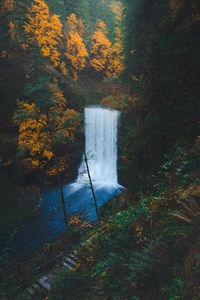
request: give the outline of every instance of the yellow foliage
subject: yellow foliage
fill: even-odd
[[[84,69],[86,62],[86,58],[88,55],[86,48],[81,35],[82,35],[84,30],[82,20],[77,20],[76,16],[75,14],[71,14],[67,19],[67,23],[69,27],[69,30],[66,37],[66,50],[65,55],[70,62],[71,68],[72,66],[72,71],[74,78],[75,81],[79,80],[78,79],[78,71],[80,71]]]
[[[61,111],[65,110],[67,102],[64,96],[62,91],[59,89],[58,89],[56,84],[51,84],[50,87],[50,89],[52,93],[52,99],[54,103],[55,104],[51,107],[51,111],[63,112]]]
[[[92,57],[90,61],[91,66],[97,71],[105,71],[108,60],[108,58],[111,53],[111,46],[112,46],[111,42],[107,39],[106,35],[108,32],[106,26],[101,19],[97,21],[97,29],[94,33],[92,39],[92,47],[91,51]]]
[[[25,31],[30,42],[36,41],[41,50],[42,55],[48,57],[53,65],[56,67],[59,65],[60,59],[60,55],[57,49],[57,46],[62,36],[62,24],[59,19],[58,15],[51,15],[48,7],[43,0],[34,0],[31,5],[31,7],[27,16],[27,21],[24,26]]]
[[[121,2],[117,1],[112,1],[112,4],[109,5],[114,13],[117,19],[117,20],[121,20],[123,12],[123,6]]]
[[[130,96],[129,99],[128,99],[131,104],[135,104],[136,102],[140,100],[140,97],[136,95],[132,95],[134,96]]]
[[[98,22],[98,24],[99,28],[103,29],[104,33],[107,34],[108,32],[107,27],[106,29],[106,24],[101,20],[96,21]]]
[[[8,31],[11,38],[11,39],[15,39],[15,25],[11,20],[8,24],[9,30]]]
[[[84,25],[82,19],[77,19],[76,15],[73,12],[71,15],[67,17],[67,25],[68,25],[70,30],[68,31],[73,32],[79,32],[77,33],[81,36],[83,35],[85,30],[84,29]]]
[[[64,62],[62,61],[60,65],[59,65],[62,75],[67,78],[68,76],[68,71]]]
[[[51,151],[44,149],[43,153],[44,157],[48,158],[49,160],[53,157],[53,153]]]
[[[66,109],[66,100],[62,92],[58,88],[56,84],[52,83],[50,86],[50,92],[51,90],[53,104],[47,112],[41,112],[35,103],[30,103],[20,102],[18,105],[18,110],[14,117],[14,121],[19,125],[18,148],[25,153],[29,153],[31,158],[29,160],[34,168],[43,167],[48,163],[46,162],[54,157],[54,151],[52,150],[52,146],[55,142],[56,136],[61,136],[62,139],[69,137],[71,141],[75,140],[74,134],[80,123],[76,118],[77,114],[73,109]],[[60,171],[64,170],[67,165],[67,160],[68,158],[65,154],[60,160],[59,165]],[[56,173],[55,165],[48,173],[50,175],[55,175]],[[18,120],[17,116],[21,114],[23,115],[23,119]]]
[[[121,44],[117,41],[113,46],[112,44],[106,36],[108,32],[106,26],[103,22],[102,20],[98,20],[98,25],[97,29],[94,33],[92,39],[93,39],[91,53],[92,57],[90,61],[91,66],[97,71],[103,71],[108,77],[113,76],[118,76],[118,74],[122,71],[124,67],[122,62],[123,58],[121,54],[122,48]]]
[[[123,14],[123,7],[122,3],[114,0],[110,6],[115,15],[115,43],[112,47],[112,51],[111,52],[112,54],[109,60],[108,68],[106,72],[107,76],[112,76],[116,77],[117,76],[124,70],[124,66],[123,62],[124,58],[123,51],[123,45],[122,40],[123,42],[123,37],[121,27],[122,18]]]
[[[124,67],[123,62],[124,57],[121,53],[122,49],[121,43],[120,45],[117,41],[112,47],[111,55],[110,56],[108,60],[108,66],[106,72],[107,77],[112,76],[116,77],[117,76],[123,71]]]

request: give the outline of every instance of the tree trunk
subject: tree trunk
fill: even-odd
[[[92,181],[90,174],[89,167],[87,159],[86,153],[84,153],[85,161],[88,175],[90,183],[90,186],[92,191],[95,207],[98,220],[98,222],[100,221],[100,217],[97,204],[95,195],[93,186]]]
[[[57,158],[55,158],[56,166],[57,179],[60,192],[62,205],[63,209],[64,219],[65,224],[67,229],[70,230],[67,218],[66,210],[66,206],[65,204],[63,190],[60,174],[59,168],[59,164]]]
[[[67,229],[70,230],[70,229],[67,218],[65,202],[64,201],[64,197],[62,185],[60,173],[59,166],[59,160],[57,156],[57,151],[58,153],[60,152],[58,146],[56,153],[54,150],[54,157],[56,168],[56,172],[57,180],[60,192],[62,205],[63,209],[64,219],[65,224]],[[47,112],[47,121],[48,127],[47,125],[48,131],[53,145],[55,143],[54,134],[53,136],[52,130],[49,119],[49,116]]]

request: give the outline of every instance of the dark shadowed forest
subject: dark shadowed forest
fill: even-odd
[[[175,299],[200,300],[200,124],[199,88],[200,68],[200,2],[196,0],[41,0],[1,0],[0,5],[0,187],[0,293],[1,299],[98,300],[171,300]],[[124,188],[99,208],[99,222],[90,225],[82,216],[67,216],[63,191],[64,185],[75,180],[85,147],[84,128],[84,109],[89,106],[99,106],[121,111],[118,127],[118,181]],[[26,254],[26,259],[31,259],[31,263],[21,269],[18,258],[10,249],[16,233],[38,215],[43,191],[58,186],[60,192],[66,226],[66,230],[58,247],[54,240],[41,246],[37,254]],[[45,265],[72,244],[77,254],[71,268],[60,267],[60,258],[52,264]],[[48,272],[55,272],[51,288],[36,289],[32,293],[27,289]],[[16,272],[7,276],[7,269],[17,266]]]

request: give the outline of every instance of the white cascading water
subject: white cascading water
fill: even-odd
[[[90,172],[93,184],[98,207],[101,207],[105,202],[116,194],[122,187],[118,184],[117,171],[117,125],[120,112],[113,110],[100,107],[89,107],[85,109],[85,151],[87,155]],[[59,192],[50,190],[44,194],[41,206],[41,212],[27,227],[23,227],[22,230],[17,233],[15,242],[17,246],[18,251],[25,251],[33,249],[49,239],[57,237],[59,232],[65,228],[63,220],[63,214]],[[79,168],[77,180],[74,183],[66,185],[63,190],[67,209],[68,217],[77,214],[84,217],[89,222],[94,222],[97,218],[93,197],[89,183],[84,157]]]
[[[101,107],[89,107],[85,109],[85,151],[87,156],[90,174],[92,179],[93,184],[97,187],[101,187],[105,186],[110,187],[119,187],[117,173],[117,130],[118,120],[120,113],[119,111],[105,108]],[[88,175],[86,171],[86,167],[84,157],[79,168],[78,177],[76,181],[77,185],[82,185],[88,182]]]

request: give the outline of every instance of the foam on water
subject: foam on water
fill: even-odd
[[[117,171],[117,124],[120,113],[115,110],[106,109],[101,107],[89,107],[85,109],[85,150],[87,154],[88,162],[96,197],[98,207],[101,207],[105,202],[116,194],[122,187],[118,184]],[[59,234],[65,230],[65,225],[63,215],[63,210],[60,198],[60,193],[58,189],[50,189],[43,194],[40,210],[37,216],[24,227],[18,231],[13,242],[13,248],[16,253],[23,256],[24,252],[29,251],[48,241],[59,236]],[[65,186],[64,191],[65,200],[68,219],[73,215],[77,214],[82,216],[89,222],[95,221],[97,217],[92,194],[86,170],[84,158],[79,168],[77,180],[73,183]],[[6,238],[4,244],[6,243]]]
[[[119,188],[117,172],[117,128],[118,120],[120,113],[119,111],[105,108],[101,107],[89,107],[85,109],[85,151],[87,156],[90,173],[92,180],[95,189],[99,189],[104,187],[108,189],[112,189]],[[72,184],[70,186],[71,193],[85,185],[89,185],[88,175],[86,169],[85,161],[83,156],[81,164],[79,168],[77,180]]]

